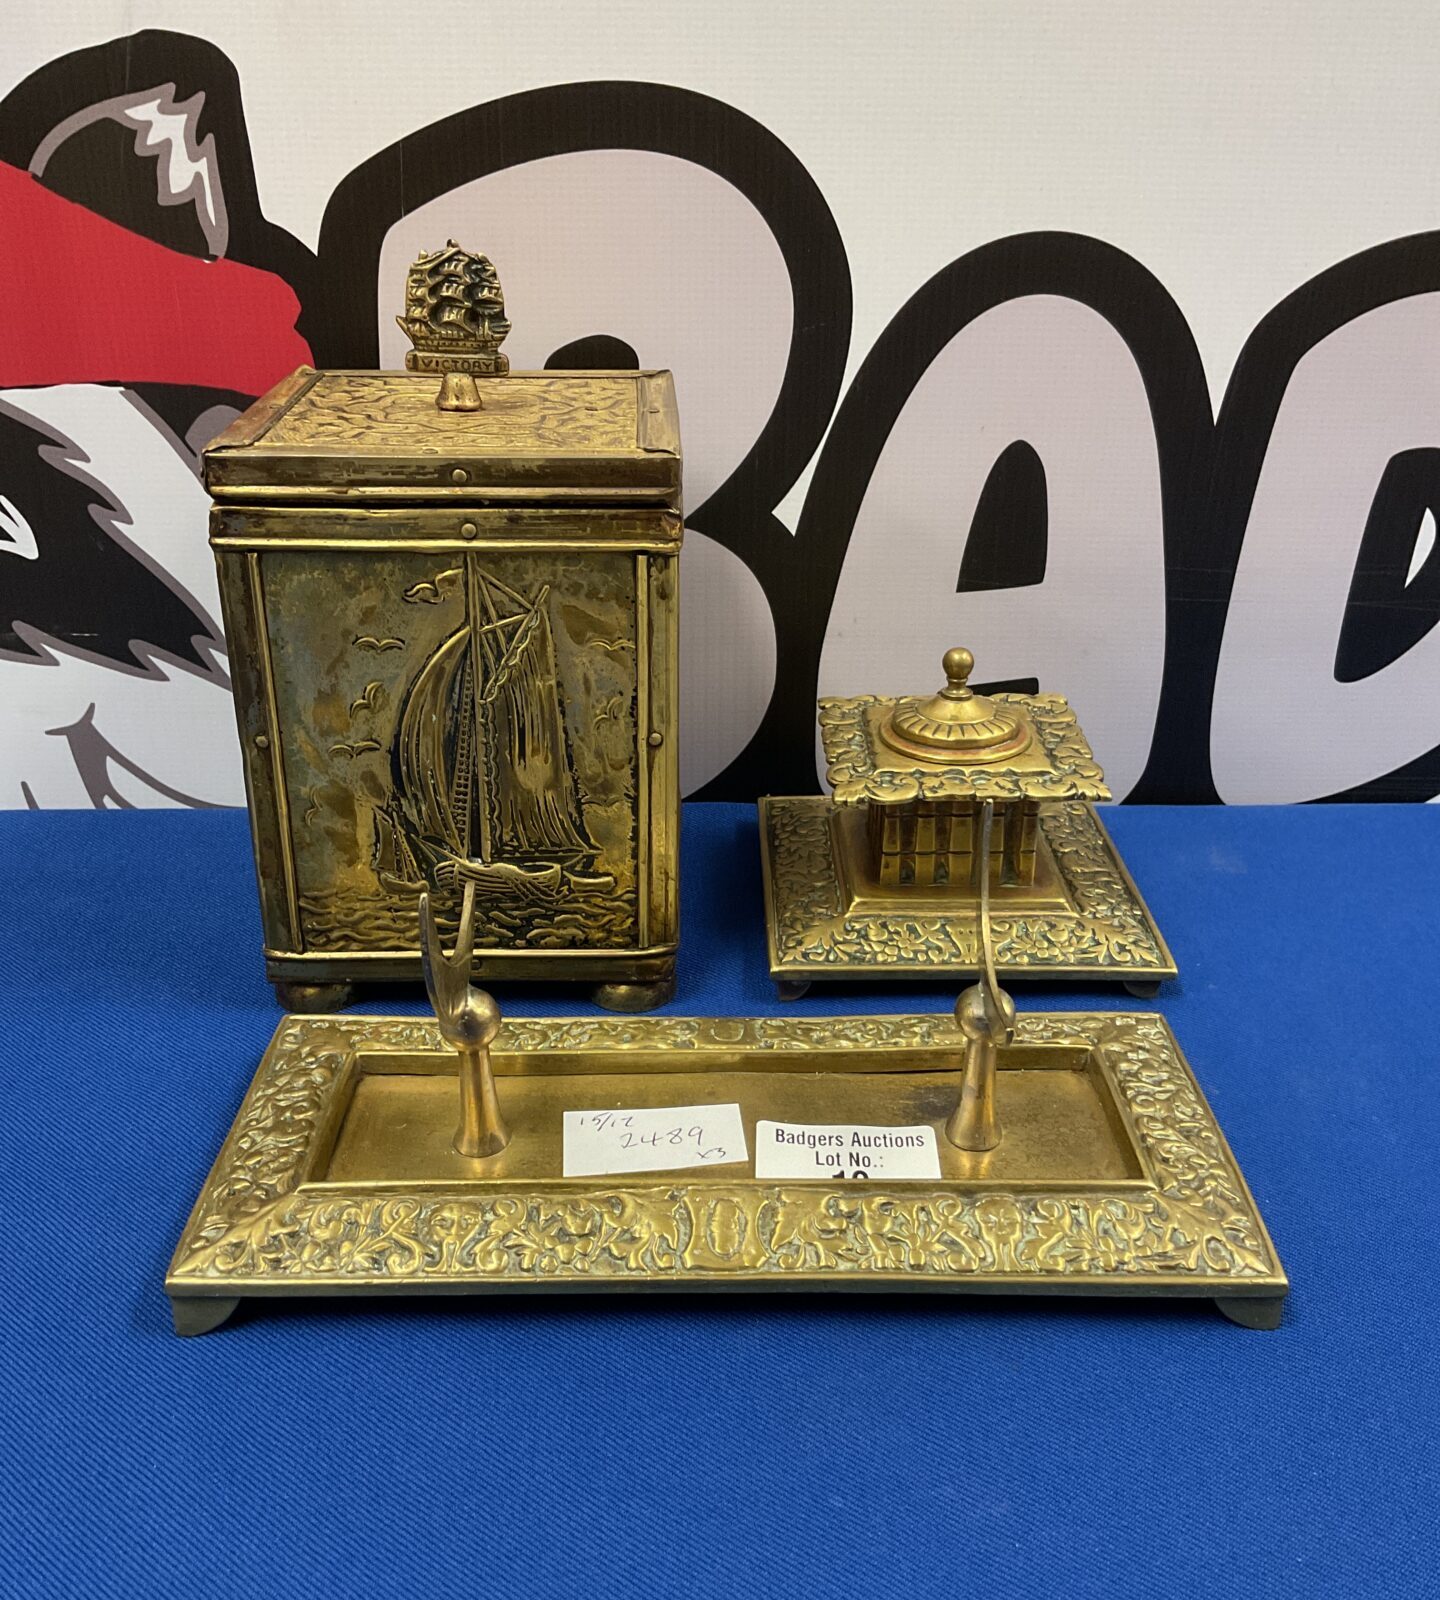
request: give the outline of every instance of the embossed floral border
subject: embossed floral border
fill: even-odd
[[[897,703],[893,697],[822,698],[819,702],[819,721],[834,803],[845,807],[871,802],[901,803],[919,799],[930,800],[989,798],[999,800],[1076,798],[1093,801],[1109,800],[1110,792],[1066,697],[1056,694],[995,694],[994,701],[1016,705],[1027,714],[1051,764],[1049,771],[977,764],[926,771],[917,764],[894,766],[877,760],[877,715]]]
[[[847,909],[832,846],[830,806],[822,798],[800,797],[761,800],[771,972],[778,977],[877,976],[877,969],[970,972],[979,964],[978,933],[972,911],[960,916]],[[1137,890],[1127,877],[1093,809],[1084,801],[1062,801],[1041,806],[1038,823],[1075,910],[1028,911],[1000,904],[991,908],[997,965],[1006,974],[1031,971],[1037,976],[1111,975],[1118,980],[1174,977],[1176,965]]]
[[[950,1184],[891,1187],[673,1180],[650,1185],[557,1183],[399,1193],[394,1186],[308,1187],[301,1180],[357,1046],[392,1052],[439,1048],[433,1023],[407,1019],[291,1018],[279,1028],[180,1241],[166,1286],[173,1296],[451,1287],[800,1282],[855,1280],[1202,1294],[1285,1292],[1283,1273],[1254,1204],[1208,1108],[1162,1018],[1123,1013],[1022,1015],[1018,1041],[1098,1048],[1153,1187],[1135,1184],[1032,1188]],[[951,1044],[955,1025],[947,1016],[769,1019],[539,1019],[507,1023],[502,1047],[563,1051],[598,1046],[621,1050],[671,1049],[702,1064],[711,1050],[793,1051]]]

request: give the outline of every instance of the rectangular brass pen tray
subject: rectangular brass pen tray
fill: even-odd
[[[491,1052],[512,1144],[483,1162],[454,1153],[458,1069],[432,1018],[288,1017],[278,1029],[184,1231],[166,1280],[179,1332],[198,1333],[220,1324],[242,1298],[278,1295],[465,1293],[520,1289],[844,1288],[1204,1296],[1246,1326],[1275,1326],[1288,1283],[1251,1195],[1168,1025],[1150,1013],[1023,1014],[1012,1045],[1001,1048],[996,1092],[1006,1138],[989,1153],[959,1151],[938,1132],[942,1178],[883,1183],[755,1179],[755,1120],[943,1126],[955,1103],[964,1041],[950,1015],[762,1019],[624,1018],[506,1020]],[[607,1178],[560,1178],[562,1111],[739,1102],[752,1160],[723,1168]]]

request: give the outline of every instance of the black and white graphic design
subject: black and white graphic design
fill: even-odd
[[[816,787],[815,695],[928,688],[945,645],[969,644],[988,683],[1058,688],[1072,698],[1121,799],[1174,802],[1429,799],[1440,793],[1440,386],[1440,233],[1381,242],[1298,286],[1255,326],[1221,395],[1211,393],[1185,313],[1146,265],[1105,240],[1055,230],[997,238],[961,255],[898,303],[849,379],[852,303],[847,247],[819,185],[777,135],[725,102],[665,84],[585,81],[492,99],[412,131],[356,166],[328,198],[313,252],[263,215],[235,67],[215,45],[187,35],[145,32],[56,58],[0,100],[0,183],[23,224],[0,250],[0,687],[7,700],[0,805],[182,805],[238,802],[242,797],[196,461],[208,438],[299,359],[325,366],[398,366],[404,341],[392,323],[406,263],[452,235],[487,251],[504,277],[516,367],[669,366],[676,372],[686,450],[683,779],[690,795],[737,798]],[[36,261],[83,260],[60,316]]]

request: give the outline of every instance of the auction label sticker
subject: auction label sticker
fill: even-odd
[[[682,1169],[744,1162],[749,1158],[739,1105],[731,1103],[661,1108],[572,1111],[563,1112],[563,1175],[571,1177]]]
[[[939,1179],[941,1173],[934,1129],[928,1126],[888,1127],[861,1125],[810,1125],[760,1121],[756,1125],[755,1173],[758,1179]]]

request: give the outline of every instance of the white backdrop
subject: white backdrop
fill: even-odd
[[[416,206],[386,231],[365,320],[386,364],[399,363],[392,313],[406,259],[450,234],[493,255],[507,289],[517,367],[602,330],[678,375],[695,528],[685,562],[686,786],[754,793],[809,721],[815,692],[927,690],[947,644],[970,643],[986,679],[1031,679],[1070,694],[1120,797],[1292,801],[1349,792],[1427,798],[1440,788],[1425,762],[1440,739],[1440,631],[1404,627],[1436,603],[1428,454],[1440,448],[1440,269],[1401,250],[1356,273],[1374,302],[1352,306],[1326,275],[1361,254],[1436,226],[1440,9],[1428,3],[993,4],[639,4],[632,0],[438,8],[405,0],[322,6],[73,2],[23,5],[8,17],[0,96],[67,54],[156,27],[210,42],[234,65],[262,217],[325,259],[321,221],[347,174],[437,119],[529,90],[612,79],[680,87],[744,112],[792,154],[834,217],[853,294],[838,409],[864,410],[862,363],[881,386],[905,361],[885,330],[950,263],[1018,235],[1067,233],[1099,241],[1179,312],[1155,353],[1143,356],[1124,276],[1113,298],[1009,282],[922,358],[854,496],[826,484],[810,504],[815,540],[843,540],[808,644],[756,542],[802,532],[813,479],[844,478],[848,435],[828,470],[808,446],[752,530],[700,510],[743,460],[786,382],[797,264],[741,189],[695,160],[606,144],[493,169]],[[229,715],[200,492],[182,434],[118,373],[98,382],[0,383],[0,397],[58,460],[105,486],[113,535],[194,602],[193,659],[142,644],[128,664],[85,648],[84,633],[14,614],[15,649],[0,652],[0,805],[229,803],[242,800]],[[972,520],[998,453],[1023,438],[1044,463],[1047,551],[1041,580],[956,585]],[[1406,451],[1418,477],[1381,554],[1402,564],[1381,632],[1367,642],[1356,560],[1387,464]],[[1161,417],[1190,340],[1202,422],[1235,390],[1215,469]],[[47,529],[0,464],[0,573],[43,557]],[[1363,676],[1336,664],[1346,626],[1369,652]],[[798,696],[737,767],[777,692]],[[3,159],[37,169],[16,133]],[[1218,599],[1205,573],[1228,566]]]

